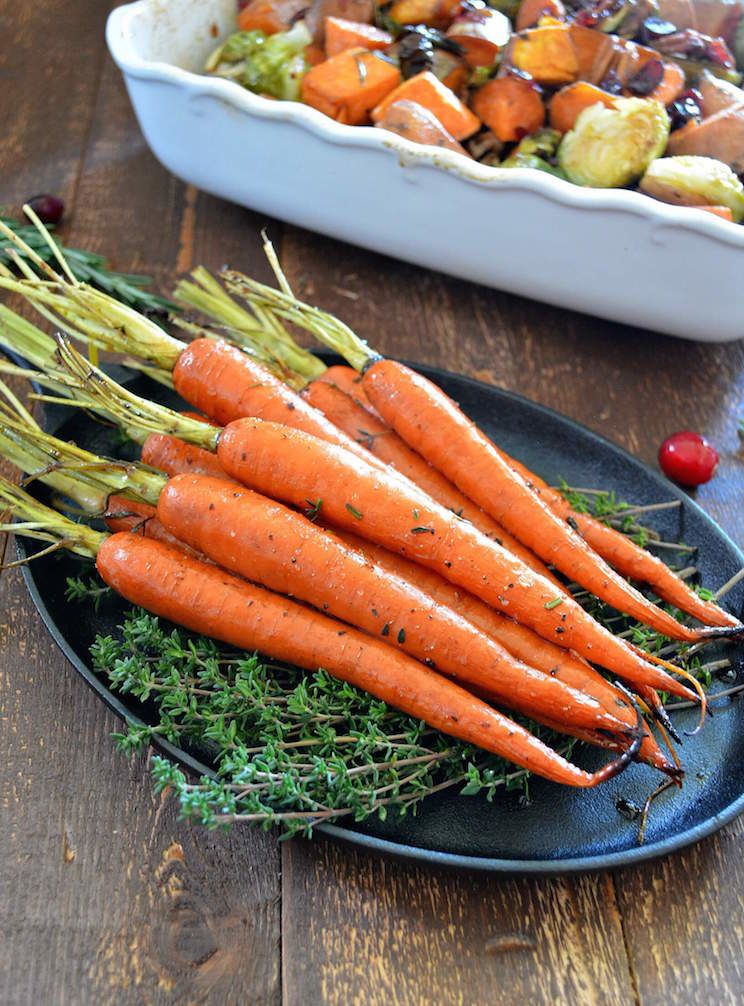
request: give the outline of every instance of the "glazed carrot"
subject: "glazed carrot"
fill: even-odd
[[[403,82],[380,101],[372,111],[372,118],[375,123],[380,122],[385,116],[390,105],[402,99],[413,101],[430,111],[454,139],[460,141],[473,135],[480,127],[480,121],[466,105],[430,71],[424,71]]]
[[[552,581],[561,593],[565,589],[541,561],[480,508],[476,506],[419,455],[413,451],[385,424],[363,409],[338,387],[326,381],[315,380],[309,383],[302,391],[302,396],[349,436],[357,440],[375,456],[404,475],[436,501],[472,523],[487,536],[496,540],[530,567]]]
[[[624,696],[589,664],[574,654],[544,639],[528,628],[501,614],[468,592],[459,589],[432,571],[342,529],[333,529],[334,533],[348,545],[368,556],[375,564],[421,589],[439,605],[449,607],[498,642],[518,659],[593,697],[604,707],[622,719],[630,729],[633,718]],[[675,767],[662,752],[651,733],[646,728],[641,747],[640,758],[662,771],[675,774]]]
[[[368,461],[369,456],[360,445],[339,430],[327,419],[262,365],[234,346],[221,340],[199,338],[187,345],[179,355],[173,370],[174,389],[187,401],[220,426],[239,418],[253,416],[295,427],[342,446]]]
[[[142,447],[141,456],[144,463],[171,476],[188,472],[216,477],[228,478],[215,454],[202,448],[198,447],[172,436],[164,434],[149,434]]]
[[[381,418],[370,402],[363,387],[363,377],[351,367],[337,364],[329,367],[316,379],[335,385],[347,394],[356,402],[381,421]]]
[[[303,101],[341,123],[356,125],[369,121],[370,112],[391,92],[397,87],[401,79],[400,71],[393,63],[363,49],[357,48],[343,51],[309,70],[302,79],[301,92]]]
[[[668,674],[642,660],[624,641],[606,631],[571,598],[557,594],[554,586],[473,527],[429,499],[417,488],[348,454],[343,449],[298,431],[254,419],[244,419],[225,427],[218,441],[218,457],[229,475],[259,492],[301,508],[309,500],[321,499],[324,519],[421,563],[549,639],[560,643],[635,684],[645,684],[691,698],[691,693]],[[696,639],[700,634],[678,627]]]
[[[223,480],[182,474],[170,480],[160,495],[156,512],[161,524],[173,535],[222,567],[279,593],[291,595],[399,648],[420,660],[432,663],[438,670],[486,692],[492,698],[527,715],[592,729],[601,728],[622,732],[627,725],[593,698],[514,659],[506,650],[449,608],[441,607],[417,587],[381,568],[302,516],[248,489],[239,489]]]
[[[511,142],[519,140],[543,126],[545,111],[542,99],[533,82],[514,75],[508,75],[488,82],[474,92],[471,104],[474,112],[492,131],[501,142]]]
[[[338,17],[325,17],[325,42],[326,56],[331,57],[346,50],[360,47],[370,51],[383,50],[392,44],[394,38],[387,32],[379,29],[372,25],[355,22]]]
[[[198,558],[205,562],[210,562],[207,558],[179,540],[166,529],[156,516],[156,509],[153,505],[121,496],[115,495],[110,497],[103,518],[108,529],[113,532],[126,531],[158,541],[171,547],[182,550],[187,554]]]
[[[458,407],[455,403],[430,381],[401,364],[387,360],[374,360],[364,372],[364,385],[370,400],[383,417],[413,449],[424,456],[472,500],[480,505],[516,537],[547,562],[612,606],[673,639],[693,641],[704,637],[706,631],[686,627],[644,597],[593,551],[584,538],[534,494],[528,481],[507,464],[492,443]]]
[[[535,493],[566,521],[573,521],[586,542],[602,557],[626,577],[648,583],[661,598],[707,625],[726,627],[739,625],[738,620],[715,603],[702,598],[664,563],[651,553],[637,545],[625,535],[610,527],[588,514],[575,511],[564,497],[527,468],[494,445],[495,449],[508,465],[527,482],[531,484]]]
[[[580,81],[564,87],[554,95],[549,104],[550,125],[561,133],[565,133],[573,129],[576,120],[583,110],[595,104],[601,103],[606,107],[612,108],[616,104],[614,96],[594,85],[585,81]]]
[[[95,564],[104,581],[130,602],[193,631],[243,649],[259,651],[312,672],[319,667],[442,732],[500,756],[556,782],[585,788],[597,785],[624,769],[636,755],[639,742],[596,773],[587,773],[566,761],[520,726],[455,684],[405,655],[352,628],[192,558],[161,543],[129,533],[117,533],[102,541]]]

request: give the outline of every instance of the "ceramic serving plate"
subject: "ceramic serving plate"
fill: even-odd
[[[648,767],[636,765],[617,778],[593,790],[574,790],[535,779],[530,783],[530,805],[520,807],[514,795],[500,794],[493,802],[446,791],[424,801],[415,815],[400,819],[391,814],[385,823],[372,819],[353,826],[321,825],[318,831],[379,852],[432,863],[506,873],[558,874],[622,866],[666,854],[711,834],[744,810],[744,701],[724,699],[712,703],[716,713],[699,734],[685,738],[681,750],[687,775],[682,790],[666,790],[653,805],[645,844],[638,846],[638,821],[629,821],[616,809],[619,799],[641,805],[663,777]],[[441,385],[496,442],[552,483],[564,476],[571,484],[615,490],[620,497],[641,504],[679,498],[680,508],[654,513],[654,525],[667,540],[683,540],[699,549],[695,559],[704,585],[715,589],[744,566],[744,555],[690,498],[625,452],[568,419],[517,396],[456,375],[423,367],[419,370]],[[32,597],[54,638],[89,685],[121,716],[146,719],[152,712],[130,697],[111,693],[105,680],[90,669],[89,648],[97,633],[115,633],[126,604],[112,596],[97,610],[65,600],[65,577],[81,575],[81,561],[66,555],[41,558],[23,569]],[[47,428],[98,453],[116,454],[121,448],[113,431],[86,416],[55,408],[48,411]],[[165,752],[196,773],[208,772],[204,751],[176,749],[164,742]],[[174,395],[139,378],[128,384],[133,390],[175,405]],[[744,606],[744,581],[728,594],[726,604],[740,615]],[[728,650],[739,678],[744,672],[744,647]],[[696,712],[674,714],[679,729],[691,729],[696,724]],[[600,763],[605,756],[584,750],[576,758],[587,767]],[[711,694],[725,686],[714,681]]]
[[[106,29],[109,48],[122,72],[142,130],[155,155],[173,174],[211,193],[293,223],[453,275],[555,304],[691,339],[717,342],[744,337],[744,316],[737,301],[744,267],[744,229],[699,210],[669,206],[631,191],[583,189],[535,170],[487,168],[454,152],[417,145],[377,128],[343,126],[301,103],[266,100],[232,82],[199,74],[207,55],[234,28],[235,0],[140,0],[113,10]]]

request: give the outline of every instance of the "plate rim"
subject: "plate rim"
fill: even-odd
[[[524,860],[450,853],[397,842],[331,823],[314,825],[314,831],[327,837],[399,860],[463,871],[500,874],[506,876],[564,876],[630,867],[680,851],[715,833],[744,812],[744,791],[722,810],[696,825],[668,838],[645,845],[594,856],[575,856],[562,859],[532,859]],[[548,418],[577,429],[604,450],[609,450],[642,470],[666,492],[696,513],[734,553],[744,569],[744,551],[702,507],[682,489],[670,482],[650,465],[636,457],[629,451],[569,416],[517,393],[444,368],[403,361],[407,365],[437,382],[439,378],[453,378],[476,389],[536,410]],[[27,563],[21,567],[22,576],[31,598],[47,630],[60,650],[87,684],[120,719],[143,723],[75,652],[52,617],[40,593],[30,567]],[[197,775],[213,775],[212,770],[192,755],[157,736],[151,744]],[[24,539],[16,537],[16,551],[21,559],[27,556]],[[317,354],[329,363],[341,359],[326,350],[319,350]],[[129,380],[135,380],[142,375],[134,373]]]

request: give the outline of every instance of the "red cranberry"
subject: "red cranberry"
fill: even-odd
[[[644,97],[650,94],[662,81],[664,74],[664,68],[661,60],[657,59],[652,59],[644,64],[642,68],[627,81],[627,88],[634,95]]]
[[[666,108],[670,119],[672,130],[680,128],[690,120],[702,118],[702,106],[703,98],[701,92],[694,88],[690,88],[681,95]]]
[[[37,215],[42,222],[46,224],[56,225],[60,223],[65,211],[65,206],[63,201],[59,198],[50,194],[39,194],[27,200],[28,204]]]
[[[670,436],[661,445],[658,456],[659,465],[666,476],[684,486],[694,487],[709,481],[715,473],[719,460],[718,452],[708,440],[699,434],[691,431],[681,431]]]

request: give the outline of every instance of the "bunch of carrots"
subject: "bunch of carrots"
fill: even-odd
[[[176,291],[177,300],[198,303],[220,330],[182,321],[193,341],[178,340],[138,313],[77,281],[51,237],[41,228],[57,259],[53,269],[6,228],[22,278],[0,270],[0,288],[23,296],[57,332],[57,338],[1,306],[0,344],[28,360],[29,369],[2,362],[0,369],[44,384],[46,399],[97,413],[142,443],[142,465],[112,462],[45,434],[10,391],[0,411],[0,452],[25,472],[107,522],[108,534],[71,520],[3,481],[0,496],[18,521],[16,531],[95,558],[101,578],[129,601],[194,631],[314,672],[319,667],[438,729],[556,782],[579,787],[596,786],[639,758],[679,781],[683,775],[672,748],[665,754],[652,731],[654,719],[667,740],[668,723],[659,692],[706,704],[700,685],[682,670],[610,633],[576,602],[564,583],[571,582],[671,639],[690,643],[744,633],[737,617],[701,597],[658,560],[612,529],[572,509],[561,496],[490,441],[439,388],[403,364],[381,358],[340,321],[295,300],[274,258],[280,290],[231,272],[225,275],[226,288],[203,271]],[[71,341],[127,355],[129,362],[177,391],[197,413],[179,413],[129,392],[82,355]],[[589,773],[562,757],[509,716],[510,711],[612,752],[604,767]],[[329,368],[297,345],[286,327],[290,323],[311,332],[345,356],[351,366]],[[639,580],[701,624],[679,622],[625,579]]]

